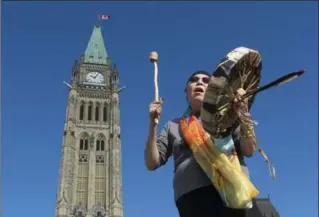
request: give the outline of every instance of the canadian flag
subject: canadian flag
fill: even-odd
[[[111,19],[111,15],[98,15],[99,20],[106,20]]]

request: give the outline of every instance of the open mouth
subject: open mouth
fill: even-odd
[[[194,91],[196,93],[204,93],[204,89],[201,87],[196,87]]]

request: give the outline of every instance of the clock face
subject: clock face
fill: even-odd
[[[97,72],[92,72],[88,73],[86,77],[86,81],[91,82],[89,83],[101,84],[103,82],[104,78],[104,77],[101,73]]]

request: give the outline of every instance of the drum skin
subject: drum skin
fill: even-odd
[[[239,88],[243,88],[247,92],[255,89],[259,87],[261,77],[262,61],[261,56],[258,51],[243,47],[240,47],[233,50],[226,55],[218,66],[214,73],[212,75],[204,96],[201,111],[201,118],[204,129],[212,136],[216,138],[223,138],[229,136],[235,128],[239,127],[239,121],[237,116],[233,109],[232,103],[234,99],[234,95]],[[254,100],[254,96],[248,100],[249,108],[250,109]]]

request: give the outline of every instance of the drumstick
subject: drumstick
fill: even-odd
[[[275,86],[278,86],[285,83],[295,79],[296,78],[297,78],[303,74],[304,74],[305,70],[300,70],[300,71],[287,74],[273,81],[268,84],[258,88],[249,92],[248,92],[242,96],[241,95],[241,99],[244,99],[250,97],[259,93]],[[222,106],[218,108],[218,110],[219,112],[228,107],[230,103],[227,103]]]
[[[295,79],[302,75],[306,70],[305,71],[304,69],[297,72],[293,72],[285,75],[273,81],[268,84],[256,89],[257,90],[255,90],[248,92],[241,97],[243,98],[247,98],[258,93],[273,87],[276,86],[278,86],[285,83]]]
[[[154,80],[155,96],[155,102],[159,102],[161,105],[161,99],[159,99],[158,81],[158,67],[157,63],[158,59],[158,53],[156,51],[152,51],[150,54],[149,58],[152,63],[153,63],[154,67]],[[155,119],[155,123],[158,124],[159,122],[159,117]]]

